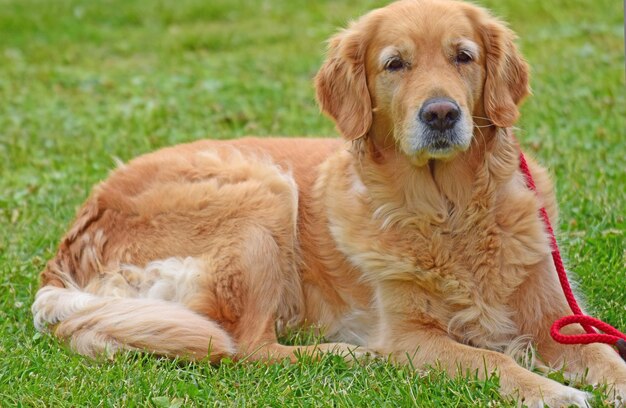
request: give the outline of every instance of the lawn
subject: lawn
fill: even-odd
[[[484,382],[471,377],[452,380],[436,370],[424,375],[380,361],[350,368],[337,357],[291,365],[185,364],[134,353],[123,354],[112,362],[94,362],[74,355],[49,336],[35,333],[29,309],[38,284],[37,276],[93,184],[105,178],[117,159],[125,160],[160,147],[203,138],[230,138],[246,135],[335,135],[333,124],[318,112],[311,81],[324,56],[324,39],[349,20],[379,5],[383,1],[227,0],[100,0],[0,0],[0,356],[0,406],[296,406],[510,406],[497,394],[497,377]],[[532,66],[534,96],[527,101],[517,132],[523,146],[549,168],[556,179],[561,210],[558,235],[564,255],[590,310],[611,324],[626,330],[626,259],[624,244],[626,205],[624,158],[625,109],[623,5],[617,0],[489,0],[482,3],[507,20],[520,36],[520,46]],[[602,406],[602,390],[595,390],[596,404]]]

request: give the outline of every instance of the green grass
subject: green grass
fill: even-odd
[[[380,361],[352,368],[335,357],[292,365],[183,364],[129,352],[110,363],[97,363],[76,356],[45,335],[35,334],[29,310],[37,285],[37,276],[93,184],[105,178],[116,157],[125,160],[163,146],[203,138],[231,138],[246,134],[334,135],[333,123],[320,115],[314,101],[311,80],[323,57],[324,41],[339,25],[384,2],[371,0],[313,1],[179,0],[175,2],[116,0],[89,1],[69,0],[0,0],[0,356],[0,406],[174,406],[178,405],[321,406],[486,406],[509,405],[496,394],[497,380],[451,379],[436,370],[424,375]],[[523,145],[552,170],[557,182],[561,213],[559,237],[564,254],[596,316],[626,330],[626,282],[624,240],[626,205],[624,166],[625,99],[622,4],[614,0],[490,0],[483,3],[510,22],[521,38],[519,43],[533,68],[534,95],[525,105],[518,135]],[[602,405],[602,393],[596,390],[596,404]]]

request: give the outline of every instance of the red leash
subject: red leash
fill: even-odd
[[[612,345],[616,347],[622,358],[626,361],[626,334],[622,333],[610,325],[598,319],[583,314],[575,298],[568,280],[560,254],[557,242],[546,210],[542,206],[540,213],[542,219],[550,236],[552,251],[552,256],[554,263],[563,292],[574,315],[567,316],[555,321],[550,330],[550,334],[555,341],[562,344],[586,344],[599,342]],[[527,185],[530,189],[536,193],[536,187],[524,155],[520,151],[520,169],[525,177]],[[586,332],[585,334],[572,334],[566,335],[559,332],[563,327],[576,323],[581,324]],[[603,333],[599,333],[595,330],[600,329]]]

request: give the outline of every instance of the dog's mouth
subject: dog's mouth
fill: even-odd
[[[409,155],[409,159],[413,165],[420,167],[425,165],[432,160],[437,160],[448,161],[453,159],[459,151],[465,150],[453,145],[446,141],[440,141],[416,153]]]
[[[423,143],[422,144],[421,149],[433,159],[443,159],[450,158],[460,151],[463,151],[467,149],[467,143],[465,143],[465,139],[459,131],[455,128],[441,132],[429,130],[425,131],[422,136]]]
[[[469,148],[472,137],[472,124],[464,120],[458,120],[455,125],[445,129],[435,129],[420,122],[413,122],[407,133],[407,137],[399,138],[403,141],[402,146],[404,151],[414,165],[421,166],[425,165],[430,159],[439,160],[451,160],[460,152],[466,151]]]
[[[443,139],[437,139],[429,145],[428,150],[432,152],[442,151],[446,151],[451,149],[454,147],[453,146],[450,141]]]

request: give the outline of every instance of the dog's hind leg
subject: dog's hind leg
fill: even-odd
[[[358,346],[345,343],[326,343],[304,346],[291,346],[283,345],[275,342],[270,344],[259,345],[256,349],[252,350],[246,355],[238,352],[238,359],[248,361],[265,361],[272,362],[287,359],[292,362],[296,362],[300,356],[308,356],[316,359],[322,357],[325,353],[329,353],[338,355],[348,362],[361,361],[366,361],[376,355],[367,349]]]
[[[254,224],[240,220],[246,227],[240,231],[239,246],[224,248],[222,254],[227,252],[228,256],[219,256],[214,252],[204,263],[212,269],[205,274],[205,279],[198,294],[188,307],[218,322],[234,339],[237,351],[233,359],[250,361],[277,361],[285,359],[295,362],[302,353],[317,357],[326,352],[338,353],[348,360],[358,357],[363,353],[356,346],[340,343],[332,343],[309,346],[286,346],[278,343],[275,327],[277,320],[290,321],[297,323],[300,318],[302,295],[297,268],[295,246],[295,235],[289,236],[269,225],[267,221],[256,220]]]

